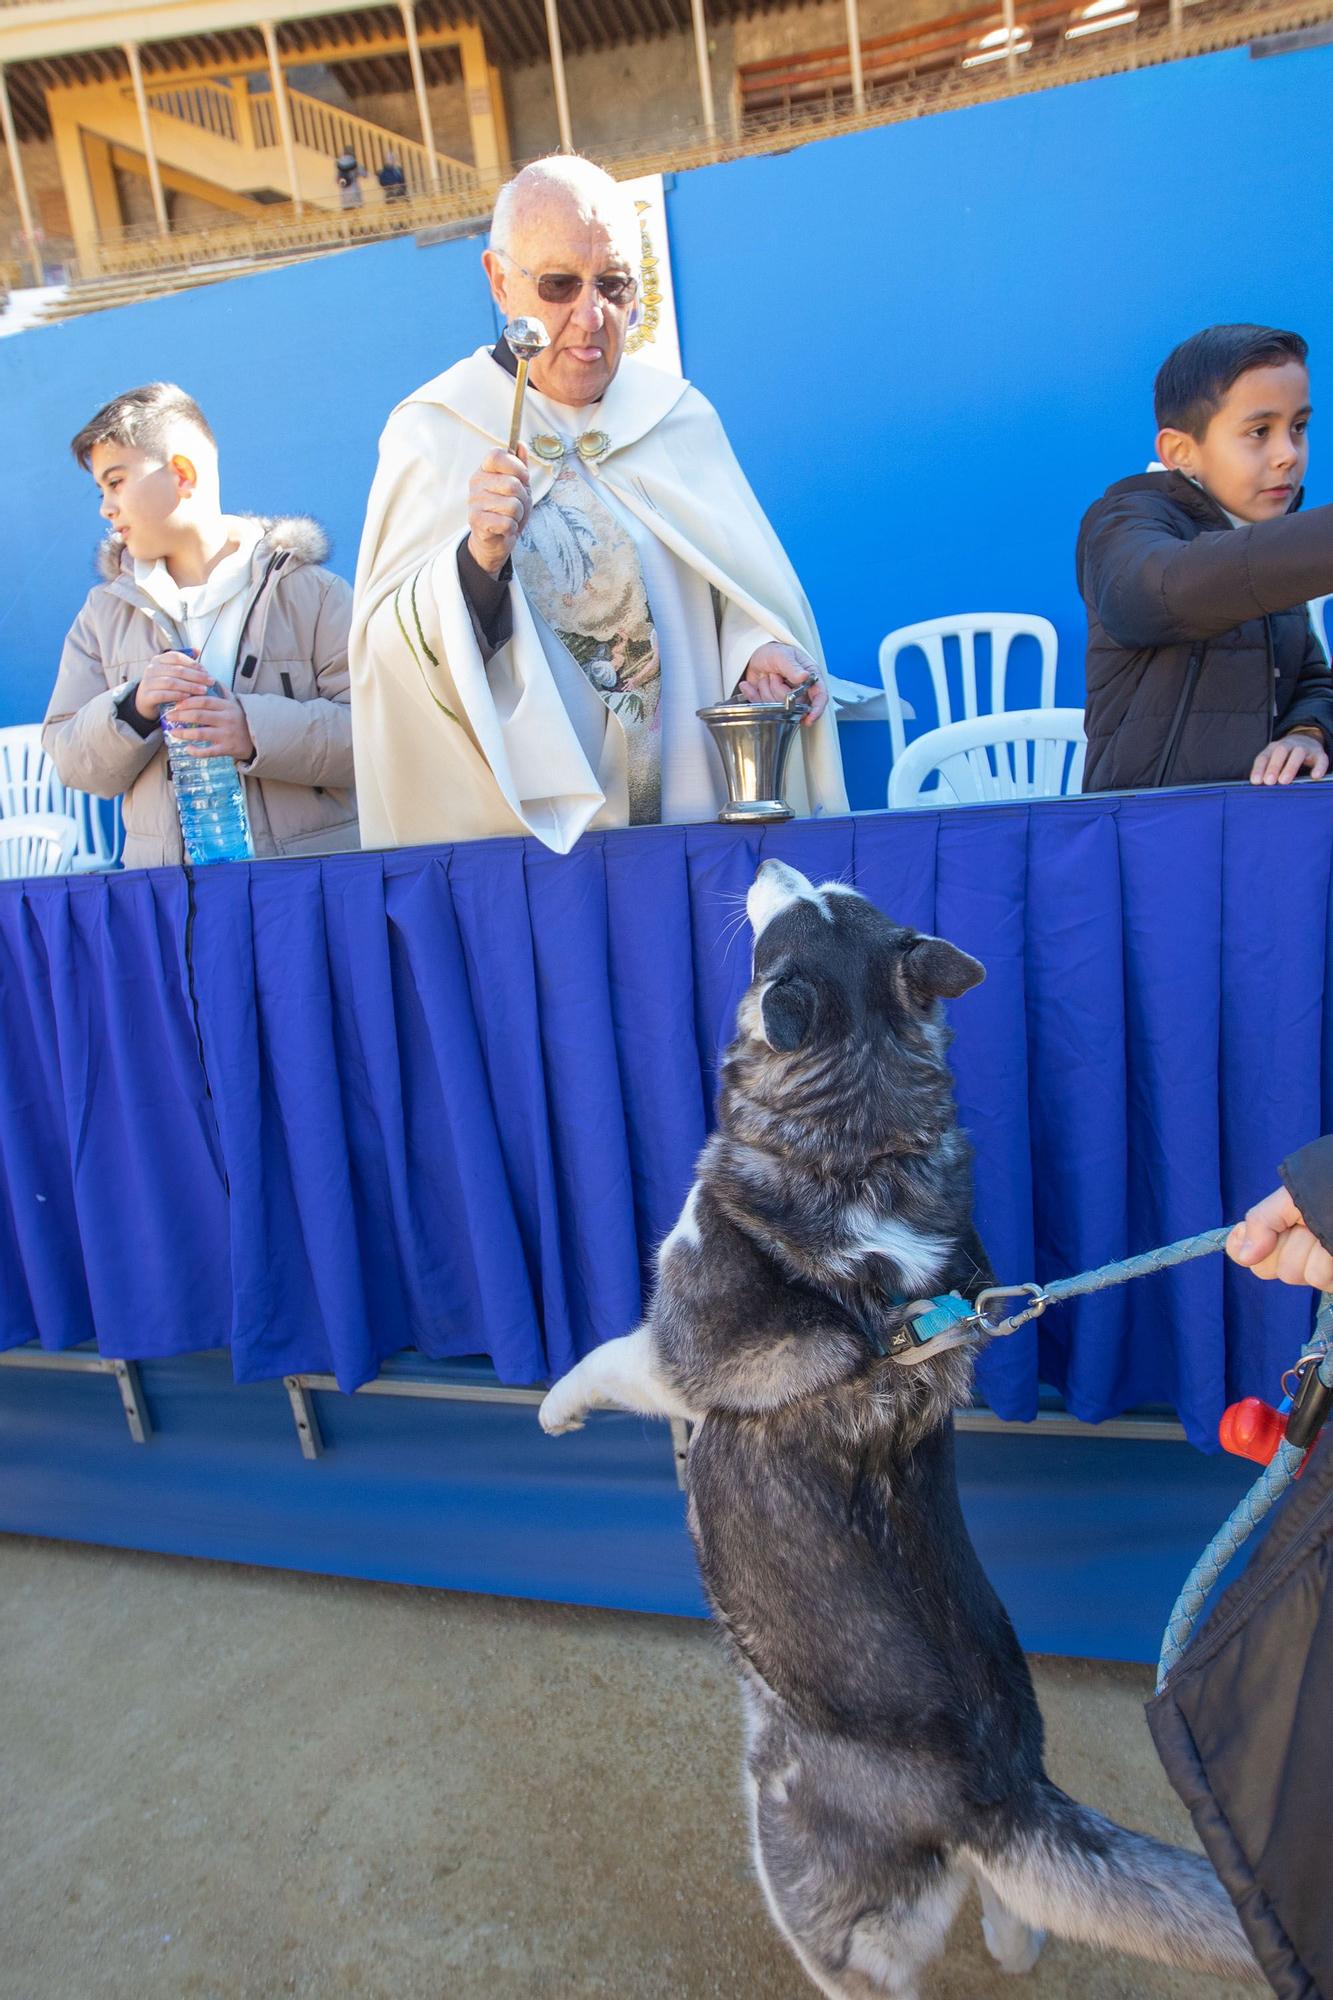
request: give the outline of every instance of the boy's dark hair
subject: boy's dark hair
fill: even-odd
[[[166,440],[173,425],[185,420],[215,444],[214,435],[200,408],[184,390],[171,382],[154,382],[119,394],[99,410],[71,440],[71,451],[81,467],[88,471],[93,448],[101,443],[135,447],[151,455],[166,456]]]
[[[1155,380],[1154,398],[1157,427],[1179,430],[1201,441],[1211,420],[1235,382],[1249,369],[1306,361],[1309,346],[1300,334],[1252,324],[1233,324],[1208,327],[1177,346],[1162,365]]]

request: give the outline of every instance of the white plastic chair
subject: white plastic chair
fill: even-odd
[[[72,866],[76,873],[110,868],[118,857],[124,839],[120,799],[108,802],[63,785],[41,743],[41,725],[0,727],[0,821],[19,814],[52,813],[71,818],[76,824],[77,844]]]
[[[53,764],[41,748],[41,725],[22,725],[0,729],[0,815],[27,814],[51,811],[50,786],[55,774]]]
[[[1081,792],[1086,752],[1082,709],[1048,708],[1012,711],[954,722],[917,738],[894,764],[889,780],[888,803],[891,808],[949,805],[1072,795]],[[938,787],[924,792],[925,780],[938,772]]]
[[[1309,601],[1307,609],[1312,628],[1326,660],[1333,664],[1326,625],[1326,608],[1333,593],[1319,596]]]
[[[1006,710],[1006,682],[1010,650],[1016,638],[1034,638],[1041,650],[1039,701],[1045,710],[1054,706],[1057,663],[1057,636],[1051,621],[1039,615],[995,612],[975,612],[925,620],[889,632],[879,647],[879,665],[885,693],[894,766],[905,750],[905,721],[913,718],[913,710],[903,700],[898,685],[898,658],[912,647],[924,653],[933,689],[937,726]],[[957,640],[960,655],[963,710],[961,718],[952,712],[946,667],[945,641]],[[978,686],[977,639],[988,634],[991,647],[989,699],[984,699]]]
[[[7,816],[0,820],[0,880],[70,872],[79,834],[75,821],[67,816],[44,812]]]

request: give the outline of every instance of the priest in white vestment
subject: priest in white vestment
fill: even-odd
[[[484,263],[501,314],[541,319],[551,343],[532,363],[519,452],[507,452],[516,366],[504,342],[477,350],[400,403],[385,427],[362,540],[350,652],[354,748],[363,846],[376,847],[529,833],[563,853],[589,828],[713,819],[726,796],[719,759],[696,709],[727,699],[777,699],[810,681],[812,701],[787,770],[786,797],[800,814],[847,811],[838,744],[813,617],[788,559],[740,470],[715,411],[693,387],[623,353],[637,294],[640,234],[631,198],[591,162],[558,156],[527,168],[500,193]]]

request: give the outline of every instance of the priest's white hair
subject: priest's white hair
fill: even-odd
[[[577,155],[554,154],[532,162],[501,188],[494,207],[489,237],[491,248],[512,256],[512,245],[530,211],[554,198],[564,198],[582,218],[597,218],[610,232],[617,248],[636,272],[641,260],[641,234],[637,211],[629,191],[593,161]]]

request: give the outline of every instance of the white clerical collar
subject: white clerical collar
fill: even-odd
[[[558,402],[529,387],[527,398],[528,405],[547,427],[554,430],[563,438],[572,439],[590,430],[599,428],[600,400],[581,407],[577,407]]]

